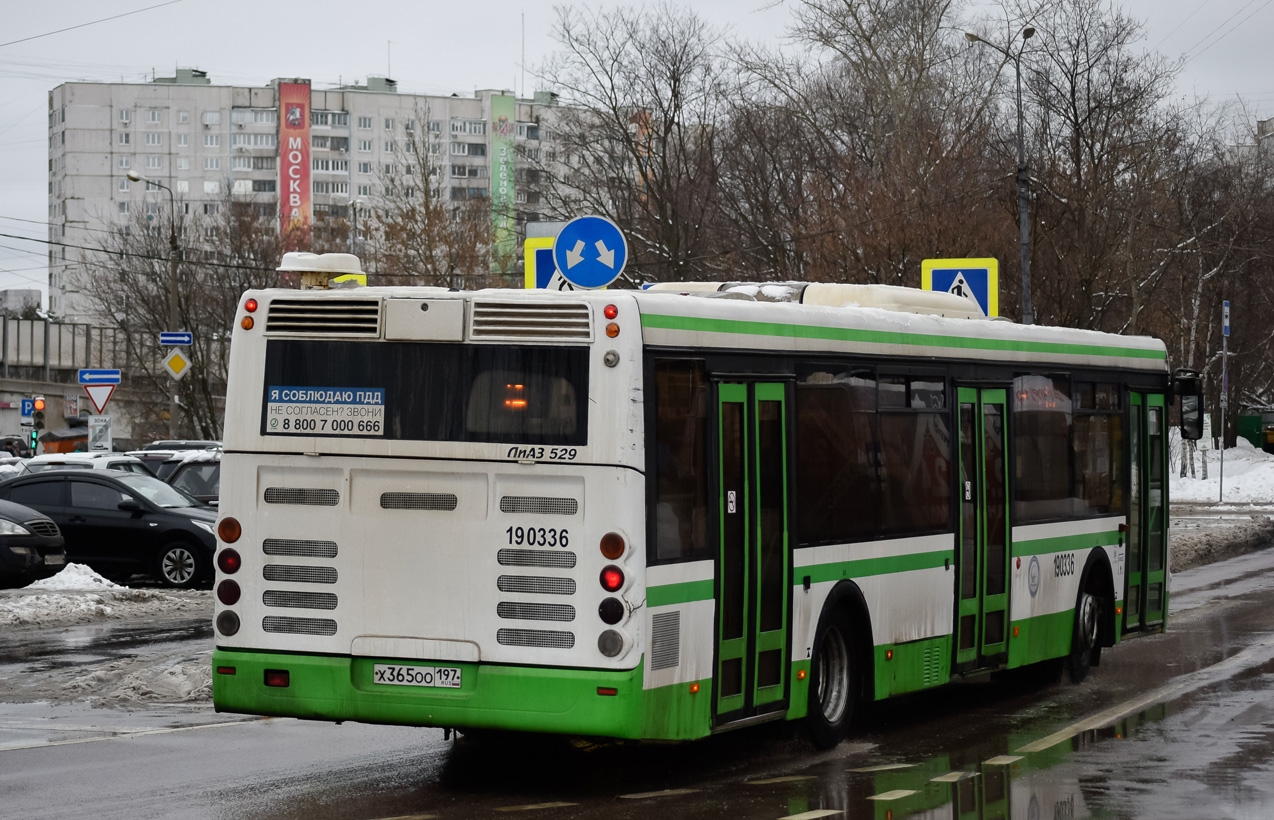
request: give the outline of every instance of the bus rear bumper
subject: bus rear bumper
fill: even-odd
[[[635,739],[642,736],[642,668],[619,671],[503,666],[477,663],[436,663],[341,656],[326,656],[216,649],[213,656],[213,692],[216,711],[336,721],[351,721],[432,727],[479,728]],[[377,663],[460,668],[461,688],[453,689],[374,683],[373,668]],[[287,672],[287,686],[267,685],[267,677],[278,684],[280,676],[266,673]]]

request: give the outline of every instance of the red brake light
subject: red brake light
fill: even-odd
[[[235,549],[226,548],[219,553],[217,559],[218,566],[224,574],[233,574],[237,572],[241,565],[241,558]]]
[[[290,683],[290,676],[288,670],[270,670],[268,669],[264,671],[264,682],[266,686],[286,688]]]
[[[606,319],[611,320],[617,318],[618,310],[615,305],[606,305],[603,312]]]
[[[624,584],[624,575],[621,569],[613,565],[609,565],[602,570],[600,577],[601,584],[606,591],[611,592],[617,592]]]
[[[245,310],[250,313],[257,311],[258,303],[256,299],[250,298],[245,301],[244,306]]]
[[[217,588],[217,596],[219,601],[226,606],[231,606],[237,603],[241,596],[241,590],[239,585],[235,581],[227,579],[220,582]]]

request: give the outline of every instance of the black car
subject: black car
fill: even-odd
[[[67,564],[63,537],[54,521],[37,510],[9,501],[0,501],[0,586],[23,586],[30,582],[51,576],[61,570]]]
[[[0,498],[29,506],[49,516],[59,527],[64,535],[67,560],[84,563],[105,576],[124,579],[141,572],[171,587],[192,587],[211,580],[216,511],[151,475],[105,470],[49,470],[0,482]]]

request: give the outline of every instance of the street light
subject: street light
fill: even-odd
[[[180,321],[178,303],[178,268],[180,253],[176,229],[175,195],[170,187],[156,181],[148,179],[136,171],[129,171],[126,175],[129,180],[136,182],[144,181],[149,184],[167,191],[170,201],[169,271],[168,294],[168,330],[177,331],[180,327]],[[177,379],[173,379],[170,396],[169,439],[177,439],[177,419],[179,407]]]
[[[1017,170],[1022,290],[1022,324],[1029,325],[1035,323],[1031,295],[1030,262],[1030,244],[1028,214],[1029,182],[1024,145],[1021,72],[1021,58],[1026,43],[1035,33],[1035,28],[1028,25],[1021,30],[1022,46],[1015,55],[1005,48],[985,40],[972,31],[965,31],[964,35],[971,43],[982,43],[998,51],[1014,63],[1016,83],[1017,141],[1018,166]]]

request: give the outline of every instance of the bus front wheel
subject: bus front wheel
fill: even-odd
[[[846,737],[853,720],[860,689],[858,667],[853,653],[852,628],[848,617],[839,609],[826,612],[816,634],[811,667],[807,718],[813,744],[820,749],[831,748]]]
[[[1081,683],[1086,677],[1090,668],[1097,665],[1101,649],[1099,637],[1102,614],[1103,597],[1085,588],[1081,588],[1077,602],[1071,652],[1067,659],[1067,669],[1073,683]]]

